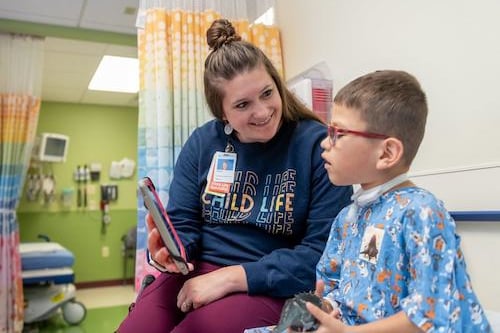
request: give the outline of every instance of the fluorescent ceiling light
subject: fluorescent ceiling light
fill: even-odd
[[[112,56],[104,55],[88,87],[89,90],[110,91],[116,92],[137,93],[139,89],[139,70],[138,59],[134,58]]]

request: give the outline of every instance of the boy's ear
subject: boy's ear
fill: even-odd
[[[384,140],[381,152],[379,159],[377,163],[377,168],[381,170],[389,168],[394,166],[398,164],[403,159],[404,147],[403,143],[399,139],[391,137]]]

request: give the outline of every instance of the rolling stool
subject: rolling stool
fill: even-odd
[[[123,268],[123,284],[126,284],[128,275],[127,274],[130,269],[128,266],[130,262],[133,270],[135,264],[136,246],[137,234],[137,230],[135,225],[134,227],[130,228],[126,234],[121,237],[122,245],[122,254],[124,259]]]

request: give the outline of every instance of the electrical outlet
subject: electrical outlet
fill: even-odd
[[[109,248],[108,246],[102,246],[101,251],[101,253],[102,257],[106,258],[109,257],[110,253]]]

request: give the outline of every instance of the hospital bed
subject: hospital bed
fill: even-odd
[[[86,307],[75,299],[76,289],[74,285],[74,273],[72,269],[74,262],[74,256],[71,252],[59,244],[52,242],[34,242],[32,243],[20,243],[20,249],[24,295],[25,303],[24,322],[28,324],[48,319],[61,311],[63,318],[69,325],[76,325],[84,320],[86,313]]]

